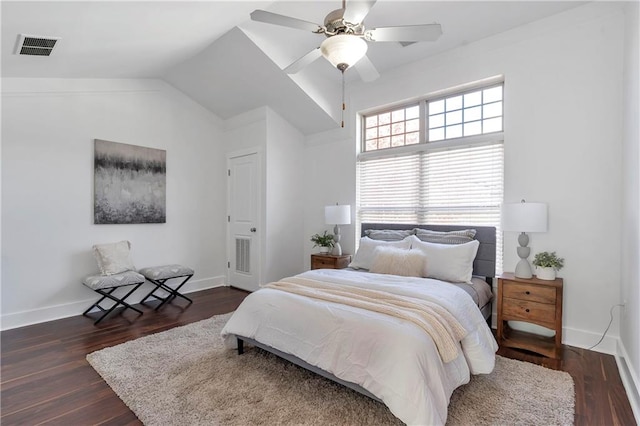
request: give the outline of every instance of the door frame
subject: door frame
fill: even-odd
[[[265,236],[264,230],[263,211],[264,178],[263,173],[263,151],[260,146],[253,147],[226,153],[227,187],[227,194],[226,217],[230,218],[231,192],[231,184],[229,172],[231,165],[231,161],[236,158],[255,154],[257,167],[257,208],[256,216],[257,224],[257,231],[254,236],[259,240],[253,249],[258,248],[257,259],[256,274],[258,286],[263,283],[263,252],[266,245],[264,240]],[[231,286],[231,273],[230,266],[231,258],[235,252],[235,245],[231,243],[231,225],[229,220],[226,221],[226,250],[227,262],[226,277],[227,285]]]

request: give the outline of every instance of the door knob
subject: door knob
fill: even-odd
[[[253,228],[250,228],[250,232],[256,233],[254,232],[256,232],[256,228],[255,227],[251,227]]]

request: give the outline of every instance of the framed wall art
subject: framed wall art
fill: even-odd
[[[94,224],[121,224],[166,223],[166,151],[158,149],[94,139]]]

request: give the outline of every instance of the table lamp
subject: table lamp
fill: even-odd
[[[325,223],[334,225],[334,246],[332,254],[337,255],[342,255],[342,250],[340,244],[340,230],[339,225],[346,225],[351,223],[351,212],[350,205],[337,205],[325,206]]]
[[[523,200],[519,203],[514,203],[504,204],[502,208],[502,227],[503,231],[521,232],[518,237],[519,247],[517,247],[517,253],[520,258],[514,273],[515,277],[529,279],[533,276],[531,267],[527,259],[530,254],[529,237],[526,232],[547,232],[547,203],[529,203]]]

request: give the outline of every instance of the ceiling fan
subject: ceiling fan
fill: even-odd
[[[406,44],[422,41],[435,41],[442,33],[440,23],[429,24],[373,28],[367,30],[362,22],[377,0],[342,0],[342,8],[332,11],[326,16],[322,25],[283,15],[261,10],[255,10],[250,15],[252,20],[277,25],[309,31],[327,36],[318,48],[314,49],[285,68],[285,72],[293,74],[298,72],[321,56],[325,57],[330,63],[343,73],[350,67],[355,66],[364,81],[372,81],[379,77],[378,73],[373,64],[366,56],[367,42],[399,42]]]

